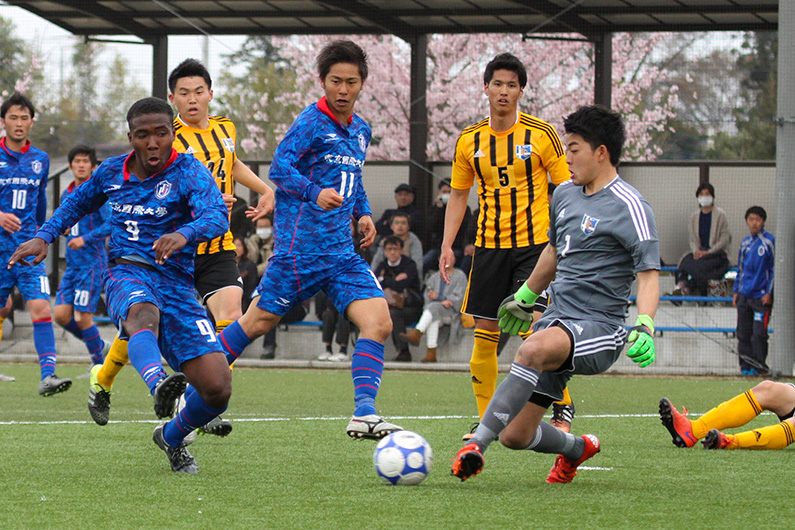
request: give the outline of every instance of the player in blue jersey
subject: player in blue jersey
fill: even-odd
[[[334,41],[323,48],[316,60],[320,84],[326,94],[320,101],[309,106],[299,115],[276,150],[269,176],[276,185],[275,236],[274,253],[245,315],[221,332],[220,337],[231,364],[251,341],[271,330],[290,309],[323,289],[340,312],[361,330],[352,358],[355,410],[346,431],[351,437],[376,439],[401,428],[376,415],[375,402],[383,371],[384,343],[391,331],[389,311],[383,292],[366,262],[356,253],[350,236],[351,216],[355,218],[363,236],[361,246],[365,248],[373,243],[376,233],[368,200],[362,185],[362,168],[371,135],[370,127],[354,112],[354,106],[367,78],[368,68],[366,55],[360,47],[351,41]]]
[[[110,232],[110,227],[105,221],[109,215],[109,205],[107,204],[97,212],[87,215],[69,229],[66,234],[66,270],[61,280],[55,299],[54,318],[57,324],[85,343],[93,365],[102,364],[108,347],[102,339],[93,319],[101,295],[103,275],[107,268],[106,240]],[[97,160],[94,148],[84,145],[77,145],[68,152],[68,164],[75,178],[63,192],[61,198],[61,204],[76,191],[77,187],[83,184],[97,167]],[[89,378],[89,373],[77,378]]]
[[[231,392],[231,374],[214,329],[196,298],[193,287],[194,255],[197,243],[223,235],[228,229],[227,210],[219,190],[206,167],[193,156],[178,153],[173,148],[173,112],[166,101],[147,97],[132,105],[127,115],[132,153],[108,159],[65,201],[32,239],[22,244],[10,258],[9,269],[26,256],[36,256],[33,263],[39,263],[47,255],[47,245],[86,214],[97,210],[107,201],[110,206],[109,267],[105,283],[109,312],[115,321],[123,339],[128,339],[128,358],[150,388],[158,417],[163,418],[173,414],[176,400],[185,391],[186,379],[196,390],[187,397],[185,407],[170,422],[155,427],[154,442],[167,454],[173,471],[197,474],[198,466],[184,443],[184,437],[226,410]],[[179,373],[167,376],[161,364],[161,355]]]
[[[600,374],[614,364],[626,343],[633,343],[626,354],[642,368],[654,362],[653,321],[659,299],[659,244],[652,209],[640,194],[618,176],[617,169],[626,135],[623,121],[617,113],[598,105],[581,108],[563,120],[571,180],[558,186],[553,194],[548,244],[530,276],[517,292],[504,300],[498,313],[500,329],[511,334],[528,331],[533,319],[533,304],[545,288],[553,302],[534,326],[534,332],[520,346],[509,373],[496,390],[472,439],[456,455],[451,472],[462,481],[480,472],[484,464],[483,452],[497,439],[507,448],[559,455],[546,480],[550,483],[569,483],[576,475],[578,466],[600,451],[600,441],[592,434],[576,437],[542,421],[547,409],[562,393],[573,374]],[[638,318],[628,334],[625,328],[632,284],[636,277]]]
[[[0,140],[0,229],[0,262],[6,262],[18,245],[31,238],[45,221],[46,211],[46,191],[49,169],[49,158],[47,154],[31,145],[29,138],[35,114],[34,106],[28,98],[17,91],[0,105],[0,121],[7,135]],[[50,292],[49,281],[44,264],[37,263],[36,267],[22,267],[0,271],[0,307],[4,307],[15,284],[25,300],[33,325],[34,344],[39,358],[41,376],[38,391],[41,396],[48,396],[68,390],[73,382],[69,379],[61,379],[55,374],[56,352],[50,305]]]

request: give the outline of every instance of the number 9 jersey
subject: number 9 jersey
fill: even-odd
[[[354,253],[350,221],[352,215],[357,219],[364,215],[372,215],[367,197],[362,184],[362,170],[371,136],[370,126],[354,113],[345,127],[332,115],[324,98],[317,103],[310,105],[295,120],[276,150],[268,177],[276,184],[275,235],[274,254],[333,254]],[[334,210],[325,211],[315,203],[320,192],[329,188],[336,190],[343,198],[343,204]]]

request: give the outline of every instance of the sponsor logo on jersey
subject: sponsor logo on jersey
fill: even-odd
[[[504,425],[507,425],[509,420],[509,414],[505,413],[498,412],[494,412],[493,415],[496,418]]]
[[[278,305],[282,307],[289,307],[291,304],[290,300],[281,297],[277,299],[276,298],[275,303]]]
[[[580,336],[583,332],[583,327],[578,324],[574,323],[572,323],[572,324]]]
[[[189,146],[185,152],[185,154],[195,154],[196,151],[194,150],[192,146]]]
[[[335,133],[328,133],[324,139],[324,143],[329,143],[338,141],[339,139],[338,135]]]
[[[141,290],[137,290],[139,291],[134,291],[130,293],[129,297],[130,299],[140,297],[145,295],[145,292]]]
[[[526,145],[515,145],[515,156],[520,159],[524,161],[531,157],[532,153],[532,144]]]
[[[358,140],[359,146],[362,151],[366,151],[367,147],[367,143],[365,138],[363,134],[360,133],[358,136]]]
[[[0,169],[6,168],[8,165],[8,163],[4,161],[0,161]]]
[[[335,154],[328,154],[324,156],[324,160],[328,163],[342,165],[358,167],[360,168],[363,167],[364,161],[351,156]]]
[[[225,149],[231,153],[235,153],[235,145],[233,139],[229,138],[222,138],[221,141]]]
[[[158,199],[163,199],[168,196],[171,190],[172,184],[168,181],[164,181],[157,184],[155,190],[155,197]]]
[[[42,172],[43,166],[40,160],[33,160],[31,164],[31,168],[34,173],[38,175]]]
[[[581,229],[586,235],[594,232],[599,221],[599,219],[593,217],[587,214],[584,214],[581,224]]]
[[[559,213],[556,218],[556,220],[558,220],[564,217],[566,209],[564,207]]]
[[[480,148],[475,152],[474,157],[475,158],[481,158],[485,157],[485,155]]]

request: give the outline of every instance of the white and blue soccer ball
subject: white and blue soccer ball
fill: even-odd
[[[374,464],[377,475],[387,484],[396,485],[416,485],[423,481],[430,471],[432,463],[432,448],[422,436],[412,431],[400,430],[386,436],[378,443],[374,453]]]

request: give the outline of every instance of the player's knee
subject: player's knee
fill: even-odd
[[[71,311],[65,310],[60,309],[61,306],[56,306],[53,315],[53,320],[60,326],[64,327],[70,323],[72,316]]]
[[[514,450],[522,450],[527,448],[530,442],[523,436],[519,433],[513,432],[509,430],[504,430],[500,435],[500,443],[507,448]]]
[[[393,324],[391,319],[387,319],[383,320],[371,320],[361,327],[361,334],[365,336],[375,338],[373,339],[379,342],[385,342],[392,332],[393,328]]]

